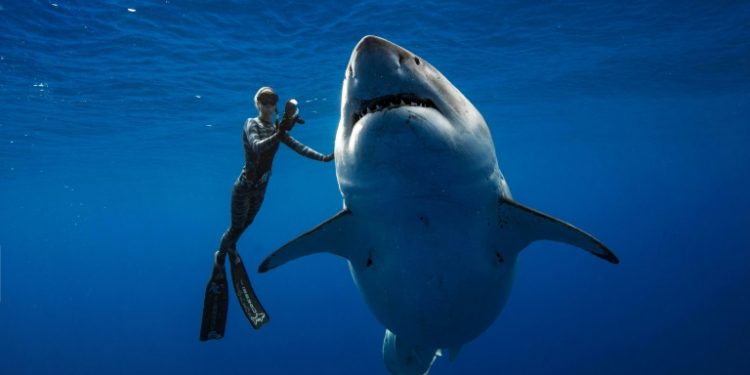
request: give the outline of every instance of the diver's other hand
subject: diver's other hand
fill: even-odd
[[[279,125],[279,130],[285,132],[291,131],[295,124],[301,120],[298,115],[299,111],[296,99],[289,99],[286,104],[283,117]],[[303,119],[300,123],[304,123]]]
[[[299,111],[298,107],[298,103],[297,100],[292,98],[287,101],[285,105],[284,113],[284,117],[292,117],[297,116]]]

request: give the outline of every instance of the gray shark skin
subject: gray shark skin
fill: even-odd
[[[499,168],[491,135],[482,115],[440,72],[422,58],[382,38],[367,35],[355,46],[346,70],[342,93],[341,114],[335,142],[336,175],[343,200],[344,209],[330,219],[286,244],[265,259],[258,271],[265,272],[299,257],[321,252],[336,254],[347,259],[354,280],[371,311],[386,328],[383,349],[384,362],[392,374],[427,374],[436,358],[445,350],[453,360],[463,345],[477,337],[495,321],[509,297],[518,253],[534,240],[549,240],[567,243],[615,264],[619,263],[617,257],[595,238],[567,223],[513,201],[508,185]]]

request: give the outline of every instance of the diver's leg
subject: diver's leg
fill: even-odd
[[[224,336],[228,306],[228,294],[227,279],[225,267],[225,258],[228,251],[234,251],[237,240],[244,230],[243,225],[245,221],[244,213],[249,205],[249,198],[248,185],[242,173],[233,186],[231,204],[231,212],[232,216],[230,228],[223,234],[219,249],[214,255],[214,262],[211,277],[207,285],[205,293],[200,340],[219,339]]]
[[[258,299],[253,289],[242,260],[236,247],[232,247],[229,251],[230,262],[233,284],[239,302],[242,307],[243,311],[253,327],[257,329],[269,321],[269,317],[265,310]],[[250,193],[247,209],[241,228],[240,233],[242,232],[251,224],[259,210],[263,200],[266,184],[261,184]]]
[[[252,205],[253,197],[255,194],[254,189],[250,182],[246,180],[244,174],[241,174],[235,183],[232,191],[231,208],[231,224],[228,230],[223,234],[218,252],[220,253],[222,262],[227,251],[235,251],[237,242],[242,234],[256,215],[260,207]]]
[[[264,200],[267,184],[267,182],[258,185],[249,195],[247,201],[246,214],[243,218],[240,233],[244,232],[252,223],[254,219],[259,211]]]

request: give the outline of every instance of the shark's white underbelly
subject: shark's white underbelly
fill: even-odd
[[[494,199],[476,199],[478,194],[474,192],[471,207],[463,199],[446,197],[412,198],[403,201],[366,207],[357,206],[357,214],[368,216],[371,234],[361,240],[361,246],[366,246],[369,256],[364,262],[350,263],[352,274],[370,308],[381,323],[400,337],[415,343],[426,343],[433,347],[449,347],[462,344],[476,337],[494,321],[507,299],[513,277],[513,266],[516,252],[494,248],[491,237],[497,222]]]

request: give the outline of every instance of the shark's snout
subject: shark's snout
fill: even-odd
[[[366,53],[379,50],[386,51],[393,51],[399,49],[403,49],[391,42],[379,37],[372,35],[367,35],[360,40],[353,50],[354,54]]]
[[[348,71],[349,76],[357,77],[364,76],[376,76],[385,72],[398,70],[405,59],[413,56],[413,54],[399,46],[377,36],[368,35],[361,39],[355,47],[352,53],[349,64]]]
[[[347,68],[345,84],[345,94],[346,102],[344,114],[349,121],[350,126],[354,126],[361,119],[369,114],[380,112],[419,108],[429,108],[440,112],[439,106],[433,98],[430,79],[425,77],[422,71],[425,63],[411,52],[391,42],[376,36],[369,35],[362,38],[354,48]],[[402,112],[405,118],[412,112]]]

